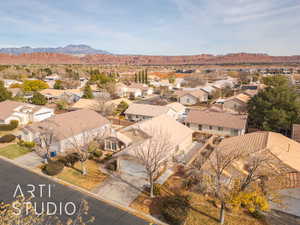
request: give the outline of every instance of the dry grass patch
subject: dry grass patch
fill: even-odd
[[[86,175],[82,175],[81,170],[81,166],[80,162],[77,162],[74,166],[74,168],[66,167],[64,169],[60,174],[56,176],[58,178],[62,180],[67,182],[85,189],[90,190],[97,186],[99,183],[103,182],[107,175],[103,174],[99,169],[99,164],[93,160],[89,160],[85,162],[85,166],[87,170],[87,174]]]
[[[170,192],[163,191],[165,190],[169,190],[174,193],[179,193],[182,195],[186,195],[190,196],[190,205],[191,205],[185,225],[215,225],[219,224],[218,220],[219,214],[219,209],[212,202],[213,199],[193,192],[183,190],[181,187],[182,179],[177,176],[171,176],[168,180],[163,186],[163,190],[161,193],[162,197],[170,194]],[[263,220],[256,219],[247,213],[242,210],[238,211],[226,212],[225,221],[225,225],[267,225]],[[159,215],[160,213],[158,208],[159,202],[159,198],[155,199],[152,199],[148,196],[142,193],[130,206],[135,209],[151,215]]]

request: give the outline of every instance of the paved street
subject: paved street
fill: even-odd
[[[60,202],[64,205],[68,202],[74,202],[78,206],[81,199],[85,199],[88,201],[90,209],[89,212],[89,216],[94,216],[96,220],[93,224],[98,225],[144,225],[148,224],[148,223],[126,212],[109,205],[105,203],[85,195],[79,192],[67,187],[30,172],[0,159],[0,200],[7,202],[12,201],[14,193],[18,184],[21,186],[23,192],[28,189],[27,185],[30,184],[38,185],[41,184],[51,185],[51,197],[49,198],[45,191],[42,197],[37,197],[32,200],[37,202],[37,205],[41,205],[41,202],[45,203],[50,201],[55,202],[58,206]],[[33,192],[36,196],[40,194],[40,191]],[[67,217],[65,214],[62,217],[63,219]]]

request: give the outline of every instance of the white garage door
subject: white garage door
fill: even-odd
[[[126,173],[131,175],[146,178],[147,176],[144,168],[145,167],[140,164],[136,162],[129,160],[120,159],[119,163],[119,169],[122,173]]]

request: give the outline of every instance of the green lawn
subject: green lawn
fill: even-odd
[[[1,148],[0,149],[0,155],[10,159],[14,159],[18,157],[26,154],[32,151],[24,147],[22,147],[17,144],[12,144],[5,147]]]

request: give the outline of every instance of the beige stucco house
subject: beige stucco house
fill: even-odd
[[[54,115],[54,110],[50,108],[46,107],[29,104],[21,102],[12,101],[10,100],[5,100],[7,101],[0,102],[0,124],[9,124],[11,120],[16,120],[18,121],[20,125],[25,125],[32,122],[37,122],[42,121]]]
[[[170,116],[174,118],[177,118],[177,114],[175,110],[170,107],[164,106],[154,105],[146,104],[142,104],[134,103],[130,105],[129,105],[128,109],[124,113],[127,120],[135,122],[137,122],[155,117],[161,115],[165,114]]]
[[[119,141],[114,143],[118,146],[117,148],[119,152],[114,155],[117,160],[117,168],[120,172],[137,176],[146,177],[144,164],[139,159],[137,152],[150,151],[163,151],[160,155],[160,161],[164,161],[164,167],[171,166],[174,158],[180,155],[184,155],[189,149],[193,142],[192,138],[193,130],[176,121],[175,119],[167,115],[162,115],[140,122],[126,128],[118,132],[115,138]],[[119,143],[122,143],[122,148],[120,148]],[[159,145],[159,148],[154,147]]]
[[[191,110],[188,114],[184,122],[186,126],[187,126],[196,131],[206,133],[218,135],[223,136],[236,136],[245,134],[246,130],[247,120],[247,115],[243,115],[233,114],[226,112],[220,112],[208,110]]]
[[[21,129],[20,136],[25,141],[33,141],[37,143],[43,144],[40,138],[42,134],[42,136],[48,135],[47,136],[51,135],[53,140],[52,140],[50,148],[51,152],[63,153],[74,148],[74,145],[83,145],[87,143],[87,141],[98,135],[102,135],[110,129],[110,122],[95,111],[87,109],[78,110],[70,112],[56,115],[48,119],[41,122],[35,123],[28,125]]]

